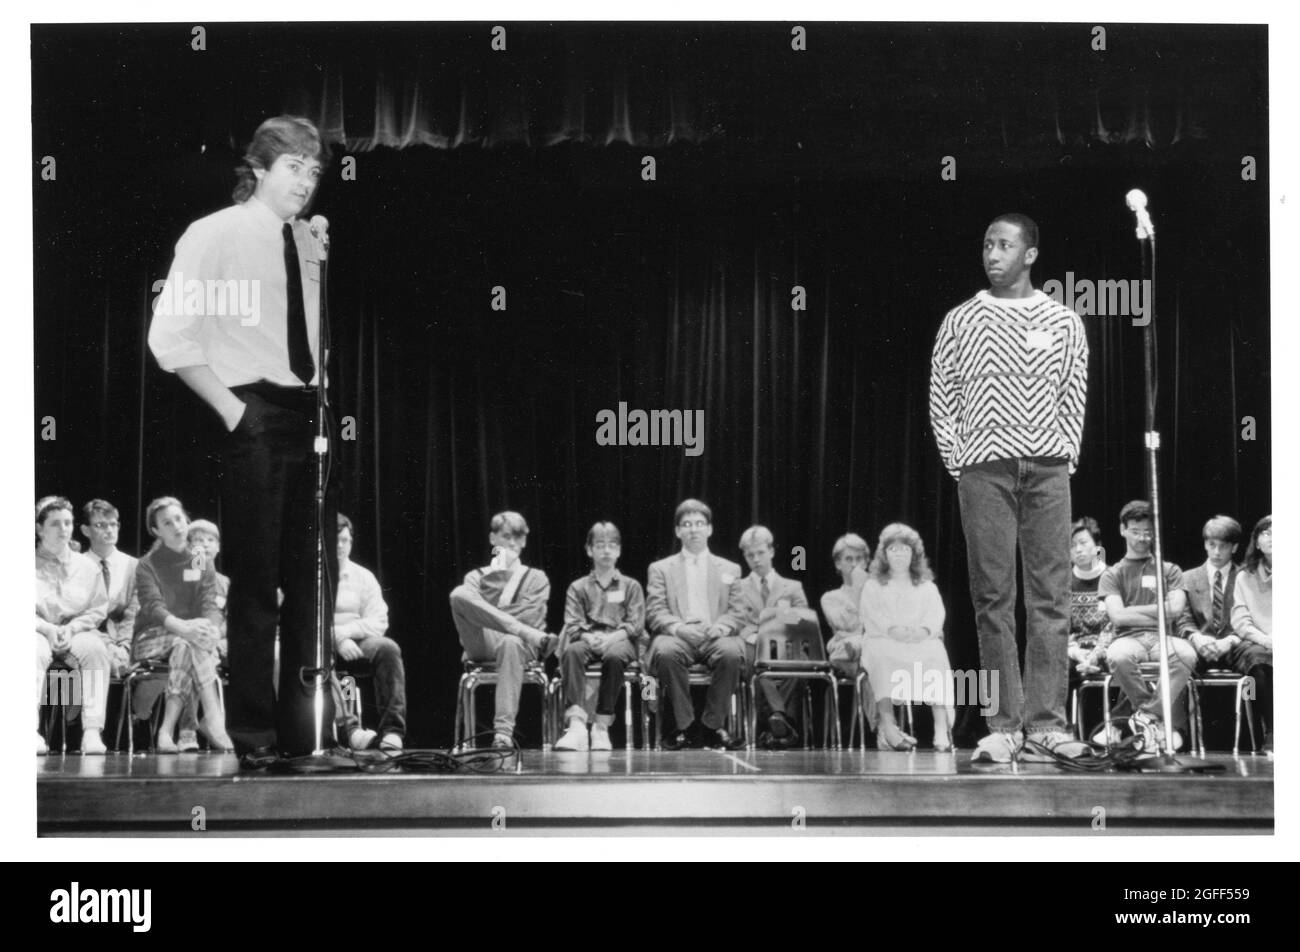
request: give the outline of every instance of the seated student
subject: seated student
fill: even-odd
[[[1236,578],[1231,615],[1234,641],[1220,660],[1235,670],[1251,675],[1256,683],[1255,707],[1265,725],[1263,752],[1273,752],[1273,681],[1271,529],[1272,519],[1270,514],[1261,519],[1254,527],[1242,567]]]
[[[85,553],[94,563],[103,576],[108,596],[108,614],[101,632],[109,654],[112,675],[119,678],[130,664],[130,651],[134,628],[134,619],[138,606],[135,590],[135,573],[137,559],[117,549],[120,521],[118,510],[112,504],[101,499],[94,499],[84,505],[81,532],[89,543],[89,551]]]
[[[174,733],[187,698],[197,689],[203,709],[203,727],[213,750],[234,751],[234,744],[225,731],[225,712],[217,692],[217,644],[221,635],[222,612],[218,606],[216,572],[201,552],[192,551],[188,541],[189,519],[180,501],[173,497],[161,497],[152,501],[146,511],[146,527],[160,543],[138,561],[136,583],[139,601],[132,655],[134,661],[155,659],[167,662],[169,669],[163,718],[156,740],[158,754],[178,753]]]
[[[1104,654],[1096,654],[1096,647],[1102,632],[1110,623],[1097,589],[1100,578],[1107,568],[1099,524],[1091,516],[1082,516],[1071,524],[1070,555],[1072,566],[1070,580],[1070,627],[1067,651],[1070,662],[1069,673],[1069,687],[1076,690],[1086,676],[1100,672]]]
[[[216,560],[220,553],[220,532],[215,524],[205,519],[197,519],[190,522],[187,534],[187,540],[192,553],[202,553],[204,560],[215,568]],[[197,711],[199,704],[198,692],[193,690],[184,701],[177,737],[177,748],[180,753],[199,751]],[[226,606],[230,581],[229,577],[217,571],[217,604],[221,614],[220,638],[217,644],[218,661],[224,664],[228,649]]]
[[[339,575],[334,622],[334,641],[337,654],[345,662],[366,661],[371,665],[380,717],[379,723],[380,749],[399,752],[404,747],[406,706],[404,664],[399,644],[384,634],[388,628],[388,608],[374,573],[350,560],[354,536],[353,522],[341,512],[338,516],[337,550]]]
[[[525,566],[521,559],[529,530],[523,515],[509,510],[493,516],[490,525],[491,563],[468,573],[450,595],[451,611],[460,642],[470,662],[495,662],[498,678],[495,693],[494,748],[512,748],[513,738],[526,662],[544,660],[558,640],[544,630],[551,584],[543,571]]]
[[[646,604],[647,629],[652,639],[646,664],[663,689],[660,703],[662,746],[668,750],[678,750],[701,743],[733,750],[742,748],[744,741],[726,729],[723,723],[743,669],[744,651],[738,638],[728,636],[717,622],[727,610],[732,585],[740,578],[740,567],[734,562],[712,555],[706,546],[712,531],[711,509],[700,500],[688,499],[679,504],[674,516],[675,533],[683,545],[679,553],[652,563],[649,568]],[[696,738],[694,710],[690,695],[689,670],[695,662],[709,666],[711,678],[704,712],[699,719],[704,735]],[[665,701],[670,716],[664,716]]]
[[[918,532],[906,525],[896,522],[883,528],[862,592],[860,610],[864,625],[863,662],[877,700],[877,748],[884,750],[912,750],[917,739],[901,731],[894,718],[894,703],[929,703],[933,715],[935,752],[952,751],[951,724],[955,713],[949,706],[952,673],[944,642],[943,628],[946,612]],[[942,699],[934,695],[939,686],[944,687]]]
[[[1159,660],[1159,635],[1156,626],[1157,609],[1154,559],[1152,553],[1152,517],[1150,504],[1140,499],[1127,503],[1120,512],[1120,531],[1126,542],[1126,556],[1105,571],[1097,587],[1114,630],[1114,639],[1105,647],[1107,665],[1134,712],[1129,719],[1130,730],[1143,737],[1143,752],[1156,753],[1164,746],[1163,699],[1158,684],[1153,691],[1140,674],[1140,663]],[[1172,708],[1180,704],[1197,662],[1196,651],[1185,639],[1171,635],[1168,661]],[[1186,604],[1182,573],[1177,565],[1166,561],[1163,567],[1166,593],[1165,613],[1172,629]],[[1175,732],[1174,746],[1181,744]]]
[[[859,611],[861,589],[867,577],[864,570],[870,558],[869,544],[857,534],[849,533],[836,540],[832,554],[833,562],[842,580],[842,587],[824,593],[820,600],[820,607],[833,633],[826,646],[828,659],[840,674],[849,677],[856,677],[860,664],[863,635],[863,629]]]
[[[48,669],[56,658],[71,667],[80,686],[83,755],[102,755],[107,751],[102,738],[111,661],[106,644],[97,630],[106,617],[108,601],[103,576],[95,562],[70,547],[74,519],[72,503],[64,497],[46,496],[36,504],[35,580],[36,584],[36,664],[38,704],[48,701]],[[47,753],[46,741],[38,730],[37,754]]]
[[[737,635],[743,643],[746,657],[746,673],[753,672],[760,619],[765,608],[809,608],[800,582],[781,577],[773,567],[774,539],[767,527],[756,525],[745,530],[740,539],[739,546],[751,571],[744,579],[731,586],[728,611],[717,621],[725,635]],[[759,720],[766,723],[768,730],[759,735],[758,745],[770,749],[785,749],[799,746],[799,733],[788,714],[789,709],[799,710],[805,685],[799,680],[789,678],[774,680],[764,678],[758,681],[759,694],[755,698]]]
[[[644,637],[645,599],[641,583],[620,573],[615,566],[621,552],[621,534],[613,522],[596,522],[587,533],[586,552],[592,563],[592,572],[570,584],[566,594],[564,626],[560,635],[559,652],[565,703],[566,731],[554,748],[558,751],[611,751],[610,732],[627,666],[636,660]],[[601,660],[601,674],[594,722],[588,735],[586,700],[586,668],[593,657]]]

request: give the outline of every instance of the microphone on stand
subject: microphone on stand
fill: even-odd
[[[320,243],[322,250],[322,259],[326,258],[329,250],[329,239],[328,234],[329,222],[323,215],[313,215],[309,221],[309,227],[312,234]],[[1143,200],[1145,203],[1145,196]]]
[[[1155,230],[1147,208],[1148,199],[1145,193],[1139,189],[1132,189],[1126,195],[1127,207],[1135,213],[1137,223],[1136,232],[1137,238],[1141,240],[1154,237]]]

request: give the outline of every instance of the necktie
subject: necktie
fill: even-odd
[[[765,608],[767,605],[769,594],[769,584],[767,578],[763,577],[760,583],[762,603]]]
[[[287,334],[290,369],[305,385],[309,385],[314,375],[314,364],[307,338],[306,318],[300,269],[296,245],[291,224],[286,222],[282,228],[286,274],[287,312]]]
[[[1222,570],[1218,569],[1215,574],[1213,593],[1213,599],[1211,621],[1211,628],[1217,631],[1222,610],[1223,603]]]

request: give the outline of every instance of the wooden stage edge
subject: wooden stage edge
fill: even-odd
[[[190,835],[194,806],[204,807],[208,835],[371,835],[487,833],[502,810],[509,830],[523,832],[705,835],[720,832],[773,832],[789,828],[792,817],[802,814],[809,830],[918,834],[1090,833],[1097,806],[1105,810],[1107,830],[1123,833],[1272,833],[1274,820],[1273,760],[1263,756],[1212,754],[1208,759],[1225,767],[1221,774],[1071,773],[1049,764],[970,766],[967,751],[950,754],[863,751],[559,753],[524,750],[519,764],[497,773],[276,775],[240,772],[234,756],[213,754],[82,757],[75,754],[40,757],[36,774],[39,835]]]

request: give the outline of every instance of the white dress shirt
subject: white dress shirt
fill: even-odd
[[[193,222],[179,239],[165,285],[154,302],[154,314],[149,333],[149,345],[161,368],[170,373],[187,366],[208,365],[219,380],[228,387],[265,380],[282,386],[300,387],[303,383],[290,371],[287,324],[287,290],[284,257],[283,221],[255,196]],[[319,332],[320,254],[307,224],[298,219],[292,222],[301,273],[308,342],[317,371],[312,383],[319,379]]]
[[[708,595],[709,562],[710,554],[707,549],[697,555],[693,555],[684,549],[681,554],[684,562],[684,571],[686,583],[686,605],[688,613],[687,622],[696,622],[708,625],[712,616]]]

